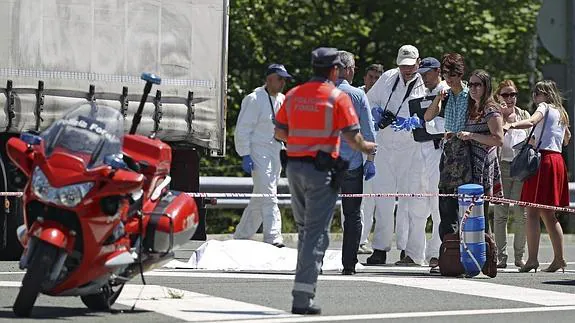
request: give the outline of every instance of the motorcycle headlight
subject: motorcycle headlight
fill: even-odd
[[[73,207],[79,204],[93,186],[93,182],[88,182],[70,185],[59,188],[52,187],[47,178],[40,168],[36,167],[34,170],[32,177],[32,191],[39,199],[68,207]]]

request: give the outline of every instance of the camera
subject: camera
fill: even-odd
[[[397,120],[396,116],[391,112],[389,110],[385,110],[383,113],[383,114],[379,123],[378,122],[378,127],[381,129],[383,129],[387,127]]]

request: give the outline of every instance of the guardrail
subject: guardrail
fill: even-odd
[[[251,177],[227,177],[207,176],[205,177],[200,177],[200,191],[206,193],[252,193],[253,185],[253,181]],[[249,198],[218,198],[215,204],[206,203],[206,208],[235,209],[245,208],[249,202]],[[278,182],[278,194],[289,194],[288,178],[280,178]],[[290,198],[278,198],[278,206],[281,208],[289,208],[291,204]],[[337,205],[338,207],[341,203],[338,198]]]
[[[200,191],[207,193],[252,193],[253,181],[251,177],[229,177],[205,176],[200,178]],[[209,208],[236,209],[245,208],[249,202],[249,198],[218,198],[216,204],[207,204],[206,207]],[[287,178],[280,178],[278,185],[278,194],[289,194],[289,189]],[[570,182],[569,185],[570,202],[570,207],[575,207],[575,182]],[[289,208],[291,203],[289,198],[279,198],[278,203],[279,207]],[[341,202],[338,198],[338,206]]]

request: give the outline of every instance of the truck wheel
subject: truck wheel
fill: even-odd
[[[24,223],[23,217],[22,200],[18,197],[9,197],[11,205],[10,210],[12,211],[8,214],[1,211],[0,216],[0,261],[15,261],[19,260],[23,252],[23,248],[16,235],[16,231],[19,226]],[[5,248],[2,248],[4,239],[7,239]],[[3,199],[0,199],[0,204],[3,204]],[[6,228],[4,228],[4,223],[6,223]],[[4,238],[4,232],[6,233],[6,237]]]
[[[111,307],[115,302],[119,296],[125,284],[121,284],[115,291],[110,286],[106,286],[101,292],[97,294],[87,295],[81,296],[82,301],[90,310],[97,311],[109,311]]]
[[[57,259],[58,253],[58,248],[43,241],[38,240],[31,260],[26,273],[22,281],[22,285],[13,306],[13,312],[19,317],[29,317],[36,300],[39,294],[42,290],[42,286],[49,274],[50,269],[53,266]]]

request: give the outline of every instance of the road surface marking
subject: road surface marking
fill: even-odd
[[[130,307],[134,306],[141,309],[187,321],[244,323],[257,321],[259,323],[319,322],[328,322],[354,320],[377,320],[399,318],[444,317],[470,315],[503,314],[566,311],[575,311],[575,306],[551,306],[497,309],[492,309],[418,312],[367,314],[327,316],[320,316],[314,317],[293,315],[285,311],[259,305],[172,288],[154,285],[137,285],[127,284],[116,303]],[[21,282],[11,281],[0,281],[0,287],[19,287]],[[491,285],[490,289],[508,286],[476,282],[470,285]],[[408,283],[401,286],[410,286],[414,284],[421,284],[420,279],[413,279]],[[445,285],[453,286],[441,279],[437,279]],[[368,281],[383,283],[380,279]],[[527,291],[532,289],[516,287]],[[552,292],[556,294],[574,295],[570,294]]]
[[[282,318],[294,316],[294,315],[285,311],[259,305],[228,299],[172,288],[155,285],[138,285],[126,284],[116,303],[131,307],[135,305],[136,308],[157,313],[186,321],[198,321],[202,322],[236,320],[245,320],[249,321],[273,318]],[[21,283],[17,281],[0,281],[0,287],[20,287]]]
[[[575,305],[575,294],[506,285],[499,284],[482,281],[487,279],[478,278],[474,279],[448,278],[439,276],[427,277],[373,277],[358,275],[353,276],[331,275],[321,275],[318,277],[320,281],[358,281],[373,282],[398,286],[409,287],[475,296],[522,302],[546,306],[560,306]],[[155,271],[144,275],[148,276],[171,277],[236,279],[293,280],[293,275],[267,274],[250,274],[224,273]]]
[[[271,318],[280,318],[294,315],[285,311],[250,303],[243,302],[172,288],[154,285],[126,285],[116,303],[131,307],[135,304],[136,308],[147,310],[186,321],[201,321],[246,320],[256,320]]]
[[[500,314],[531,313],[547,312],[566,311],[575,311],[575,306],[563,306],[559,307],[535,307],[523,308],[501,309],[467,310],[441,311],[421,312],[394,313],[376,314],[335,315],[333,316],[312,316],[294,317],[271,319],[266,319],[258,320],[257,323],[283,323],[316,322],[359,321],[410,318],[429,318],[454,316],[477,315]],[[232,321],[225,321],[217,323],[252,323],[255,321],[237,320]]]
[[[21,282],[19,281],[0,281],[0,287],[19,287],[21,286]]]

